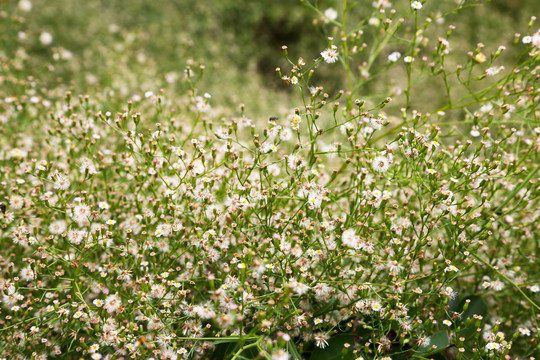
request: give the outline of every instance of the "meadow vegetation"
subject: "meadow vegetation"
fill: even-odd
[[[532,359],[540,353],[539,197],[540,89],[540,30],[534,16],[535,2],[466,0],[450,1],[237,1],[73,1],[43,2],[24,0],[0,2],[0,358],[7,359],[446,359]]]

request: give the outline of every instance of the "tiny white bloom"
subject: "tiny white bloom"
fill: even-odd
[[[18,5],[19,9],[23,11],[28,12],[32,10],[32,2],[28,0],[21,0]]]
[[[413,1],[411,4],[411,8],[415,10],[420,10],[422,7],[422,3],[419,1]]]
[[[486,344],[486,351],[494,350],[498,350],[499,349],[501,345],[498,343],[494,342],[490,342]]]
[[[51,44],[53,40],[53,38],[51,34],[47,32],[42,32],[40,35],[39,39],[42,45],[46,46]]]
[[[328,48],[322,52],[321,51],[321,55],[326,63],[333,63],[337,61],[338,59],[338,57],[337,46],[333,45],[329,48]]]
[[[380,25],[380,21],[379,18],[373,17],[368,20],[368,24],[372,26],[377,27]]]
[[[332,8],[329,8],[325,10],[324,15],[326,18],[332,21],[337,19],[338,15],[338,14],[336,10]]]
[[[397,62],[401,57],[401,53],[397,52],[393,52],[388,56],[388,60],[392,62]]]
[[[373,170],[377,172],[382,173],[386,172],[390,167],[390,161],[387,157],[383,156],[378,156],[373,159],[372,164]]]

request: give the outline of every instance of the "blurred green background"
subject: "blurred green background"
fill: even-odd
[[[290,58],[295,62],[300,55],[309,61],[315,59],[327,45],[328,32],[332,32],[331,25],[321,26],[321,16],[297,0],[276,1],[266,0],[241,0],[203,1],[181,0],[162,1],[136,0],[129,1],[101,0],[14,1],[2,0],[0,31],[1,37],[2,79],[18,74],[22,80],[32,76],[39,80],[39,85],[48,89],[71,87],[75,93],[88,93],[111,90],[125,98],[151,90],[155,92],[161,87],[168,86],[179,92],[186,90],[181,80],[186,64],[196,68],[201,64],[205,65],[205,76],[197,86],[201,91],[212,94],[214,102],[226,107],[235,107],[244,102],[251,114],[265,116],[296,106],[298,100],[289,87],[284,86],[274,71],[275,67],[290,68],[283,58],[281,46],[288,45]],[[465,53],[474,49],[479,41],[494,49],[512,40],[514,33],[525,30],[527,22],[539,9],[537,0],[497,0],[482,6],[475,6],[449,16],[439,26],[443,34],[449,24],[456,25],[456,42],[452,41],[452,52]],[[343,87],[343,70],[338,65],[319,69],[317,79],[329,89],[336,90]],[[371,0],[361,0],[351,9],[350,25],[378,15]],[[426,16],[443,12],[456,6],[456,0],[427,1],[422,12]],[[317,1],[319,9],[335,8],[341,15],[341,1]],[[392,1],[392,6],[404,15],[410,1]],[[10,87],[5,80],[1,96],[16,95],[20,90]],[[369,45],[374,30],[365,25],[363,41]],[[44,32],[52,34],[52,43],[43,46],[39,36]],[[358,92],[364,96],[375,90],[374,85],[368,84]]]

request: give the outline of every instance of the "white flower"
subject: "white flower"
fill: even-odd
[[[52,234],[57,235],[63,233],[67,228],[66,222],[62,220],[59,220],[54,222],[49,225],[49,232]]]
[[[538,285],[534,285],[530,287],[531,292],[538,293],[536,292],[540,292],[540,286]]]
[[[443,324],[447,326],[451,326],[452,324],[453,323],[449,320],[443,320]]]
[[[413,1],[411,4],[411,8],[415,10],[420,10],[422,7],[422,3],[419,1]]]
[[[78,311],[72,316],[76,319],[80,318],[83,314],[83,312],[79,311]]]
[[[68,241],[72,243],[73,244],[78,245],[87,238],[87,231],[83,230],[70,230],[68,233]]]
[[[488,351],[493,350],[497,350],[499,349],[501,345],[498,343],[494,342],[490,342],[488,343],[487,343],[485,348],[487,352]]]
[[[338,15],[338,14],[336,10],[332,8],[329,8],[325,10],[324,15],[326,18],[332,21],[337,19]]]
[[[281,141],[287,141],[291,139],[292,137],[292,132],[290,128],[288,127],[284,127],[281,131],[279,135]]]
[[[290,359],[290,354],[285,351],[281,349],[275,351],[270,355],[272,356],[271,359],[274,360],[286,360]]]
[[[205,98],[198,96],[195,98],[196,102],[196,109],[200,112],[208,112],[211,108],[210,104],[208,102],[209,96],[207,97],[205,93]]]
[[[383,173],[387,171],[390,167],[390,161],[387,157],[381,156],[377,156],[372,162],[372,166],[374,171],[381,173]]]
[[[79,204],[74,207],[72,213],[72,217],[80,226],[89,222],[88,219],[91,214],[91,210],[89,206],[85,204]]]
[[[485,72],[486,76],[493,76],[497,75],[500,71],[504,70],[504,66],[493,66],[495,67],[491,67],[485,70],[487,71]]]
[[[310,192],[309,195],[308,199],[308,203],[310,206],[310,208],[320,208],[321,204],[323,200],[323,197],[315,192]]]
[[[326,63],[333,63],[337,61],[338,57],[337,46],[333,45],[329,48],[328,48],[322,52],[321,51],[321,55]]]
[[[88,351],[90,352],[88,353],[94,353],[99,350],[100,346],[99,344],[94,344],[90,346]]]
[[[354,229],[349,229],[344,231],[341,237],[341,240],[344,245],[351,248],[356,248],[357,244],[358,244],[359,240],[358,236],[355,233]]]
[[[24,281],[34,280],[36,276],[35,275],[34,271],[29,267],[31,266],[28,266],[20,270],[20,276]]]
[[[53,40],[53,38],[51,34],[47,32],[42,32],[40,35],[39,39],[42,45],[46,46],[51,44]]]
[[[382,198],[385,200],[387,200],[391,198],[392,197],[392,193],[390,191],[386,190],[384,190],[383,193]]]
[[[393,52],[388,56],[388,60],[392,62],[397,62],[401,57],[401,53],[397,52]]]
[[[107,311],[107,312],[111,313],[116,311],[120,309],[122,305],[121,299],[119,295],[117,294],[113,294],[115,295],[109,295],[105,300],[104,308],[105,307]]]
[[[368,24],[372,26],[377,27],[380,25],[380,20],[377,18],[375,17],[373,17],[368,20]]]
[[[289,155],[287,159],[287,166],[293,170],[295,170],[300,167],[304,166],[304,163],[303,158],[296,154],[291,154],[293,155]]]
[[[450,287],[446,287],[441,293],[441,294],[445,294],[447,296],[451,299],[453,299],[457,297],[458,293]]]
[[[88,172],[88,174],[96,174],[97,172],[97,170],[94,164],[91,160],[87,158],[83,158],[81,161],[81,166],[80,164],[79,170],[81,174],[86,174],[84,173]]]
[[[470,131],[470,135],[474,137],[479,137],[481,134],[479,130],[479,127],[477,126],[473,126],[472,130]]]
[[[536,48],[540,48],[540,32],[538,32],[532,36],[532,43]]]
[[[315,334],[314,335],[315,345],[320,348],[324,348],[329,345],[328,344],[327,340],[329,337],[328,335],[324,333],[319,332]]]
[[[19,9],[23,11],[28,12],[32,10],[32,2],[28,0],[21,0],[18,5]]]
[[[298,295],[302,295],[306,293],[310,288],[306,285],[295,280],[293,280],[289,282],[288,286]]]
[[[406,56],[404,59],[405,64],[406,63],[410,63],[414,61],[414,58],[410,56]]]
[[[418,345],[422,347],[426,347],[430,345],[431,343],[431,338],[429,337],[420,337],[417,341]]]
[[[530,36],[524,36],[522,39],[523,44],[528,44],[532,42],[532,37]]]

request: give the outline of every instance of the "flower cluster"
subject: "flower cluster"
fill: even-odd
[[[536,120],[538,97],[536,74],[540,71],[534,54],[516,64],[510,78],[500,77],[505,67],[492,64],[478,70],[481,46],[458,71],[448,71],[443,64],[451,54],[447,38],[436,40],[435,51],[425,49],[421,27],[397,36],[400,26],[388,1],[375,1],[374,7],[381,20],[376,46],[357,47],[362,34],[343,31],[339,46],[332,43],[312,62],[299,58],[282,79],[300,93],[299,102],[264,121],[251,120],[243,105],[240,114],[223,115],[214,97],[195,88],[196,70],[189,64],[185,69],[186,95],[159,87],[113,103],[108,91],[77,96],[54,88],[32,102],[34,79],[2,78],[21,93],[0,97],[0,108],[7,130],[20,118],[30,120],[21,136],[7,136],[0,152],[0,235],[4,249],[0,258],[0,339],[2,356],[15,359],[63,356],[95,359],[140,358],[164,359],[245,358],[285,359],[307,357],[328,358],[333,352],[349,358],[391,359],[413,354],[424,359],[450,350],[455,358],[532,356],[537,348],[540,281],[537,274],[538,158],[540,123]],[[464,98],[442,88],[444,101],[424,112],[414,109],[414,74],[465,87]],[[374,95],[361,94],[376,58],[382,71],[401,73],[404,82]],[[342,64],[347,74],[347,90],[327,90],[315,84],[315,68]],[[381,51],[389,39],[407,37],[404,63],[398,50]],[[321,25],[349,26],[329,8]],[[418,18],[424,10],[421,1],[413,1],[401,11]],[[533,37],[515,45],[536,47]],[[29,1],[20,1],[20,11],[31,11]],[[42,35],[41,44],[54,42]]]

